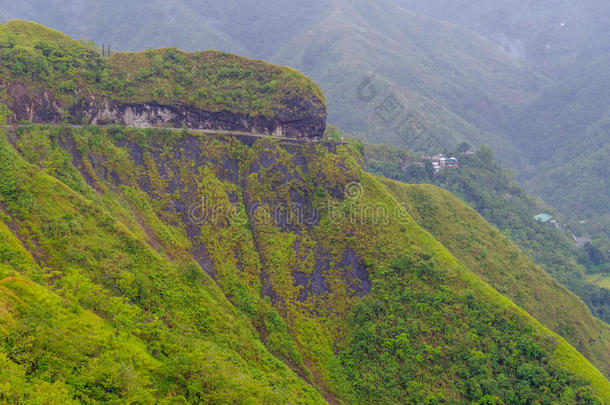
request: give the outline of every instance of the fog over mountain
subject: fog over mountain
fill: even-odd
[[[553,0],[532,2],[527,0],[506,1],[438,0],[431,1],[419,0],[395,0],[400,4],[413,12],[433,18],[444,20],[467,28],[484,35],[500,45],[518,60],[539,71],[558,76],[566,68],[585,59],[592,58],[610,50],[608,26],[610,22],[610,3],[602,0],[587,0],[579,1]]]

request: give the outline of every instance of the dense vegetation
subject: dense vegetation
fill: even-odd
[[[233,137],[195,135],[184,131],[28,126],[4,136],[0,143],[1,255],[3,281],[0,287],[3,371],[11,378],[0,393],[4,401],[43,401],[47,398],[82,401],[163,402],[175,401],[225,403],[318,403],[322,400],[367,403],[421,402],[540,403],[597,403],[610,397],[609,382],[578,352],[480,279],[405,213],[384,184],[362,170],[359,154],[350,146],[284,144],[275,139],[261,139],[248,146]],[[299,220],[299,211],[267,217],[296,202],[309,220]],[[186,208],[203,201],[204,220]]]
[[[373,143],[385,141],[415,149],[428,147],[437,152],[466,141],[474,145],[490,144],[503,164],[514,169],[528,191],[547,200],[573,222],[587,221],[580,231],[610,250],[608,207],[608,127],[607,123],[609,34],[607,28],[610,5],[600,0],[531,2],[527,0],[378,0],[374,5],[364,1],[313,0],[306,4],[273,0],[265,6],[241,0],[224,1],[222,7],[210,0],[178,0],[170,9],[161,0],[153,0],[147,8],[112,0],[90,7],[85,1],[33,0],[26,2],[0,0],[0,16],[32,19],[62,29],[77,37],[87,37],[123,50],[143,50],[150,45],[227,50],[296,67],[318,82],[329,99],[331,121]],[[425,131],[424,138],[404,133],[402,125],[405,116],[413,118]],[[366,78],[372,78],[376,92],[360,91]],[[391,110],[379,113],[383,106],[398,109],[404,115],[394,118]]]
[[[226,53],[213,51],[185,53],[173,48],[146,51],[138,54],[118,53],[109,58],[103,58],[93,44],[84,44],[55,31],[33,23],[15,20],[0,26],[0,74],[5,85],[17,80],[33,86],[50,90],[55,98],[61,102],[64,110],[70,111],[93,96],[106,97],[110,100],[131,103],[157,102],[162,104],[187,105],[210,111],[227,111],[253,116],[262,115],[272,117],[279,111],[291,112],[294,106],[285,105],[285,100],[306,99],[312,103],[324,106],[324,98],[319,88],[312,81],[295,70],[285,67],[274,66],[261,61],[251,60]],[[7,93],[2,91],[0,97],[8,104]],[[65,120],[71,118],[64,113]]]
[[[460,379],[454,388],[465,398],[476,403],[499,403],[516,404],[521,403],[588,402],[592,400],[585,391],[564,390],[565,386],[573,384],[571,377],[556,367],[543,348],[545,343],[527,337],[533,330],[529,327],[521,328],[515,324],[515,319],[504,314],[491,312],[485,302],[473,300],[470,290],[453,297],[446,285],[441,281],[414,291],[412,286],[420,284],[422,274],[435,279],[442,278],[425,264],[417,266],[416,271],[410,271],[412,265],[407,258],[398,260],[384,271],[394,277],[373,281],[374,293],[358,305],[350,316],[350,325],[354,330],[351,345],[345,357],[350,376],[354,378],[359,398],[368,403],[382,402],[393,403],[438,403],[446,399],[440,388],[449,384],[447,376]],[[421,340],[416,331],[429,328],[429,319],[434,319],[437,325],[449,320],[450,326],[443,326],[430,334],[437,336],[432,345],[429,340]],[[419,371],[427,363],[433,364],[433,384],[440,393],[431,396],[423,388],[431,377],[421,375]],[[466,333],[459,325],[467,323],[474,332]],[[473,341],[477,342],[478,349],[469,349]],[[404,272],[409,275],[400,277]]]
[[[94,191],[74,166],[69,152],[58,147],[56,137],[45,138],[36,133],[20,141],[20,147],[29,160],[42,166],[31,166],[3,139],[0,145],[0,187],[2,198],[2,276],[16,275],[17,280],[4,282],[2,291],[3,363],[11,380],[2,386],[2,399],[14,402],[40,401],[60,395],[81,402],[150,402],[154,400],[200,402],[278,402],[292,399],[300,403],[320,403],[320,395],[268,352],[261,340],[255,324],[273,341],[285,342],[285,325],[269,305],[260,308],[260,325],[236,309],[217,286],[186,251],[188,244],[183,233],[160,222],[152,211],[153,202],[136,189],[127,187],[113,192],[100,183],[107,193]],[[110,164],[125,164],[125,156],[106,141],[99,143],[100,132],[94,131],[83,140],[106,150],[115,158]],[[26,284],[16,282],[24,279],[32,280]],[[158,251],[150,247],[157,243]],[[284,345],[291,348],[289,339]]]
[[[450,193],[429,185],[405,185],[399,182],[382,180],[400,203],[409,208],[409,212],[419,225],[428,231],[470,269],[497,290],[523,308],[548,327],[566,338],[602,370],[610,371],[608,353],[606,342],[610,336],[610,326],[592,316],[586,305],[542,270],[508,238],[488,223],[473,209]]]
[[[459,159],[459,168],[446,168],[436,175],[430,164],[423,168],[416,164],[415,157],[407,151],[388,147],[368,145],[365,151],[365,158],[369,170],[393,179],[409,183],[431,183],[447,189],[467,202],[488,221],[494,225],[526,252],[543,268],[556,279],[584,300],[595,315],[607,322],[610,322],[610,291],[588,282],[584,277],[588,274],[607,274],[610,260],[606,254],[603,243],[577,248],[569,238],[572,229],[557,230],[552,224],[542,224],[535,221],[533,216],[542,211],[555,212],[546,205],[533,199],[522,190],[509,171],[503,168],[494,161],[492,151],[487,146],[471,156],[456,152]]]

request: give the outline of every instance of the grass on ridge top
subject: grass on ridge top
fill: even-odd
[[[324,97],[320,89],[313,81],[294,69],[270,64],[260,60],[252,60],[224,52],[212,51],[186,53],[173,48],[165,48],[136,53],[117,53],[109,58],[101,58],[94,44],[80,42],[56,31],[32,22],[13,20],[0,26],[0,72],[6,81],[16,80],[37,86],[44,86],[52,90],[56,98],[63,102],[68,110],[85,95],[99,95],[123,102],[156,102],[164,104],[189,105],[212,111],[226,111],[254,116],[261,115],[271,117],[279,111],[296,114],[309,103],[325,115],[327,107]],[[8,97],[0,93],[0,102]]]

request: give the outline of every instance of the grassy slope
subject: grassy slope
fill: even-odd
[[[49,350],[44,333],[29,330],[29,311],[36,311],[36,301],[44,298],[16,292],[24,302],[25,311],[17,311],[15,328],[7,327],[9,333],[4,348],[9,350],[20,334],[31,337],[40,351],[30,352],[16,351],[11,359],[22,366],[28,364],[27,379],[34,384],[37,378],[56,380],[69,386],[69,395],[100,401],[109,400],[106,394],[128,401],[132,392],[164,400],[180,396],[191,402],[274,402],[288,400],[305,403],[321,403],[320,395],[268,352],[248,318],[234,308],[212,280],[198,267],[184,250],[184,237],[150,217],[150,206],[136,191],[96,194],[71,167],[71,160],[61,153],[53,154],[51,166],[42,171],[17,157],[3,139],[0,151],[2,157],[3,221],[13,227],[2,247],[2,261],[7,262],[24,277],[46,286],[64,299],[52,298],[48,311],[51,316],[66,320],[60,308],[65,305],[77,312],[82,305],[105,320],[92,320],[97,329],[91,332],[93,340],[104,338],[105,330],[113,330],[119,343],[134,341],[137,347],[146,347],[145,359],[152,356],[161,362],[141,386],[132,387],[132,381],[119,378],[106,383],[112,364],[121,367],[120,347],[108,354],[110,365],[100,364],[100,373],[83,382],[76,381],[70,376],[79,374],[78,366],[86,361],[101,362],[99,350],[78,352],[68,345],[57,354]],[[12,250],[22,250],[13,234],[19,234],[25,247],[36,256],[39,265],[19,265]],[[160,252],[148,245],[147,232],[150,228],[158,232]],[[74,324],[67,324],[71,333],[82,333],[77,322],[86,322],[77,317]],[[60,373],[55,363],[63,360],[72,374]],[[47,366],[37,360],[39,355],[48,357],[52,365]],[[76,338],[66,332],[67,337],[58,336],[58,340],[64,343]],[[53,326],[52,320],[42,322],[43,331]],[[62,182],[49,175],[55,172],[63,173]],[[140,225],[138,215],[151,220]],[[36,153],[45,153],[44,145],[39,145]]]
[[[364,158],[367,163],[367,169],[377,174],[406,183],[429,183],[437,185],[451,192],[468,203],[489,222],[510,238],[541,267],[554,278],[584,300],[595,317],[610,322],[609,301],[608,292],[586,281],[584,277],[584,273],[596,273],[596,269],[581,264],[583,255],[587,255],[585,249],[576,247],[569,234],[570,230],[578,234],[583,234],[583,227],[590,229],[596,226],[599,234],[603,233],[604,224],[601,220],[584,224],[570,224],[568,232],[558,230],[553,226],[537,223],[533,217],[544,210],[556,215],[556,211],[544,203],[531,197],[523,191],[510,172],[494,162],[489,150],[485,154],[482,148],[474,156],[458,155],[460,160],[459,168],[444,170],[437,174],[425,170],[414,165],[415,157],[405,150],[397,150],[383,146],[367,145],[364,150]],[[604,244],[597,241],[596,245],[603,249]],[[409,166],[403,171],[403,165]],[[557,220],[563,221],[560,215]]]
[[[1,374],[3,383],[0,392],[2,400],[19,403],[32,403],[67,404],[87,402],[91,400],[104,401],[115,401],[121,399],[126,401],[146,403],[154,400],[156,378],[161,372],[161,364],[148,353],[144,342],[124,334],[117,336],[112,325],[73,302],[69,302],[39,285],[24,283],[23,279],[4,281],[0,295],[0,322],[5,339],[0,351]],[[3,264],[0,269],[3,276],[15,273],[15,269]],[[3,245],[3,255],[12,252]]]
[[[262,61],[251,60],[226,53],[210,51],[190,54],[171,48],[135,54],[118,53],[108,60],[99,56],[94,46],[76,41],[61,33],[31,22],[14,20],[0,26],[0,50],[3,62],[0,67],[5,83],[16,79],[35,86],[43,86],[51,90],[67,110],[87,95],[105,96],[113,100],[124,102],[156,102],[169,104],[190,105],[212,111],[227,111],[255,116],[259,115],[272,116],[278,111],[292,112],[291,107],[284,105],[284,100],[299,98],[320,106],[325,106],[324,97],[317,85],[294,69],[271,65]]]
[[[419,224],[436,238],[469,268],[501,293],[511,299],[550,329],[561,335],[575,346],[601,370],[608,374],[610,361],[608,350],[610,339],[610,327],[593,317],[582,301],[567,290],[541,269],[510,240],[487,222],[470,207],[446,191],[430,185],[409,185],[384,179],[383,181],[398,199],[410,208],[410,213]]]
[[[337,154],[329,153],[323,145],[283,146],[275,140],[259,140],[249,149],[233,138],[192,136],[175,132],[30,127],[12,138],[22,157],[17,157],[4,142],[0,187],[7,211],[19,226],[14,229],[42,267],[17,268],[21,274],[63,296],[65,300],[94,311],[116,329],[118,335],[147,341],[148,353],[162,364],[160,376],[154,376],[150,396],[184,395],[189,401],[214,398],[245,402],[246,398],[320,400],[316,393],[286,368],[285,364],[325,393],[326,398],[369,403],[410,399],[419,403],[433,397],[461,401],[476,400],[489,391],[505,399],[556,397],[563,389],[565,398],[575,397],[581,383],[565,371],[591,381],[598,396],[609,397],[607,380],[576,351],[478,278],[408,216],[391,217],[398,203],[378,180],[362,171],[357,157],[350,148],[340,147]],[[298,201],[318,210],[319,222],[294,224],[265,220],[264,211],[250,210],[255,202],[271,208]],[[232,215],[211,217],[193,235],[179,208],[201,201],[202,195]],[[357,292],[363,285],[348,259],[351,252],[368,273],[372,293],[362,299]],[[191,260],[197,246],[204,246],[215,283]],[[321,272],[325,285],[321,291],[296,282],[296,271],[308,276]],[[358,180],[357,199],[342,199],[345,185]],[[162,383],[179,375],[177,386]]]

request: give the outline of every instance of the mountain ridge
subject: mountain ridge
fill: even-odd
[[[608,54],[607,40],[608,6],[604,1],[588,0],[580,3],[558,0],[534,5],[527,1],[463,2],[404,0],[380,1],[373,4],[332,0],[313,1],[305,8],[296,2],[267,2],[264,7],[247,0],[235,0],[220,7],[203,0],[180,0],[171,11],[157,2],[149,8],[108,2],[88,8],[79,0],[61,3],[33,0],[24,5],[4,0],[0,5],[12,15],[33,19],[103,43],[113,43],[113,49],[142,50],[153,41],[156,46],[179,45],[188,49],[219,48],[295,66],[311,76],[321,85],[328,97],[330,121],[371,142],[390,142],[415,149],[440,152],[466,141],[473,145],[490,144],[503,164],[514,169],[531,192],[547,198],[574,222],[595,219],[582,196],[598,201],[604,200],[604,184],[587,181],[598,177],[591,163],[578,164],[576,156],[542,167],[527,153],[522,140],[538,139],[537,154],[545,153],[544,143],[552,143],[553,135],[545,140],[534,128],[540,127],[538,115],[546,115],[545,103],[552,92],[565,88],[567,78],[575,88],[580,82],[569,78],[575,74],[597,79],[585,65],[597,58]],[[607,229],[607,218],[603,218],[604,227],[584,226],[581,232],[593,237],[595,245],[605,251],[610,244]],[[573,103],[568,98],[565,102],[584,112],[569,111],[555,121],[581,121],[587,114],[589,101]],[[372,76],[379,96],[371,102],[362,102],[357,93],[359,86]],[[403,116],[394,121],[381,118],[377,111],[388,99],[394,107],[402,110]],[[585,140],[591,135],[585,129],[571,135]],[[567,176],[571,186],[563,188],[557,178]],[[570,171],[582,170],[587,175],[572,179]],[[125,23],[124,15],[135,16],[138,24]],[[533,165],[540,176],[530,182]],[[569,193],[582,185],[587,188],[578,193]],[[597,152],[596,148],[589,148],[584,155]]]
[[[189,54],[170,48],[134,54],[118,53],[107,59],[100,57],[94,47],[73,40],[63,34],[29,22],[14,20],[0,26],[2,60],[0,66],[3,72],[0,97],[14,113],[7,118],[13,123],[24,120],[42,123],[55,123],[65,121],[75,124],[88,123],[117,123],[133,126],[163,126],[239,130],[293,137],[322,137],[325,128],[327,109],[323,94],[313,82],[295,70],[216,51],[200,52]]]
[[[105,314],[103,307],[92,295],[74,290],[80,284],[68,284],[72,279],[81,281],[83,276],[87,276],[87,291],[92,288],[105,296],[117,288],[126,304],[132,302],[145,307],[156,301],[155,294],[148,284],[152,282],[156,284],[168,276],[154,282],[141,265],[137,265],[130,259],[125,260],[103,252],[99,262],[94,259],[81,260],[94,252],[93,246],[98,245],[97,250],[115,246],[131,257],[129,244],[120,249],[126,236],[145,241],[146,248],[166,253],[160,256],[152,251],[154,257],[172,257],[180,262],[192,255],[200,265],[181,267],[183,273],[177,273],[177,277],[195,277],[200,288],[207,289],[217,285],[224,296],[228,298],[227,304],[236,306],[240,318],[250,313],[255,323],[262,322],[258,327],[263,336],[267,335],[273,326],[266,321],[256,321],[256,314],[264,308],[276,308],[283,321],[277,319],[272,322],[286,322],[291,333],[278,340],[281,335],[270,334],[266,340],[266,345],[305,376],[310,372],[316,376],[317,384],[340,398],[351,398],[348,392],[329,362],[334,358],[324,342],[336,333],[328,334],[330,325],[339,325],[343,316],[334,312],[346,313],[350,305],[360,302],[357,308],[374,299],[384,273],[377,266],[378,260],[389,260],[396,253],[427,257],[427,255],[438,256],[439,263],[427,266],[414,264],[413,275],[420,274],[421,280],[411,286],[416,290],[430,283],[436,289],[444,285],[446,276],[463,285],[467,291],[474,287],[473,293],[479,301],[476,305],[481,314],[488,312],[487,305],[512,319],[519,324],[525,320],[534,329],[521,329],[522,338],[531,334],[552,337],[556,352],[551,363],[561,368],[573,364],[578,364],[586,370],[586,376],[596,384],[596,392],[603,397],[605,380],[578,354],[572,361],[567,363],[559,358],[576,354],[562,339],[548,331],[523,311],[483,282],[455,259],[430,235],[421,229],[408,217],[401,217],[405,233],[399,230],[388,232],[399,224],[395,223],[378,222],[380,217],[363,217],[353,224],[329,212],[341,221],[343,231],[331,230],[336,228],[336,222],[321,211],[319,219],[304,223],[298,222],[297,217],[281,216],[268,222],[264,219],[265,211],[253,210],[257,200],[273,212],[273,207],[284,207],[291,201],[303,201],[291,189],[310,196],[324,189],[331,195],[339,196],[348,181],[357,179],[362,188],[357,187],[350,193],[364,200],[344,200],[344,205],[358,215],[357,207],[362,204],[366,211],[366,201],[400,207],[380,182],[359,171],[359,164],[350,157],[352,153],[341,146],[336,153],[329,153],[320,145],[313,144],[281,146],[271,138],[258,140],[246,149],[230,137],[213,137],[176,132],[172,133],[161,130],[142,131],[135,129],[107,128],[82,128],[33,126],[21,128],[12,142],[23,157],[19,158],[32,162],[22,167],[33,173],[37,170],[31,164],[43,165],[44,169],[26,181],[27,171],[20,174],[18,167],[8,171],[3,166],[2,190],[7,207],[4,214],[18,223],[29,210],[36,209],[40,217],[27,225],[27,231],[18,230],[19,234],[26,239],[26,246],[38,245],[45,252],[47,272],[55,268],[51,281],[52,290],[59,288],[62,294],[80,294],[79,302],[87,307],[95,308]],[[199,217],[184,217],[189,211],[185,211],[201,194],[215,202],[216,212],[237,215],[227,223],[224,214],[209,217],[205,223],[191,221]],[[90,199],[101,202],[102,208],[115,212],[115,225],[101,223],[94,226],[82,210],[94,209]],[[61,210],[47,208],[43,199],[52,199],[57,206],[62,207],[66,204],[68,196],[60,197],[59,190],[84,195],[77,198],[80,213],[67,214],[75,209]],[[408,235],[407,239],[420,247],[403,248],[401,241],[394,247],[387,238],[396,239],[396,235]],[[239,187],[245,187],[241,193],[245,209],[230,210],[232,194],[240,195]],[[230,160],[245,153],[248,157],[240,163],[243,180],[239,180]],[[109,227],[106,232],[119,232],[117,241],[109,245],[105,239],[100,239],[102,230],[99,226]],[[16,193],[10,191],[10,178],[16,173],[21,180]],[[253,231],[251,238],[244,227],[239,215],[247,215]],[[327,268],[325,255],[309,250],[316,245],[318,249],[329,249],[330,261]],[[184,189],[180,187],[173,192],[164,191],[168,186],[171,191],[177,184],[177,178],[191,184]],[[50,188],[45,190],[39,182],[52,175],[54,180],[49,183]],[[366,230],[369,236],[355,239],[348,235]],[[368,398],[366,393],[371,387],[358,388],[359,398]],[[44,280],[44,272],[36,269],[32,274],[34,278]],[[270,194],[265,181],[274,181],[276,191]],[[177,153],[183,157],[170,163],[163,160]],[[60,270],[63,266],[81,268],[78,273]],[[358,275],[359,267],[363,265],[368,275],[365,279]],[[445,395],[456,396],[455,392],[447,387],[441,389]],[[449,299],[445,309],[449,313],[455,310]],[[83,238],[82,230],[85,226],[92,238]],[[171,223],[186,226],[186,232],[173,227]],[[140,215],[130,213],[131,207],[139,207]],[[335,241],[328,245],[321,241],[330,236]],[[236,249],[234,258],[226,253],[226,249]],[[455,294],[444,287],[436,293]],[[314,307],[320,318],[311,318],[311,311]],[[105,273],[111,280],[100,279],[99,271]],[[292,162],[298,162],[304,168],[295,170]],[[113,322],[133,322],[128,319],[115,318]],[[317,179],[318,185],[307,185],[310,179]],[[417,332],[413,337],[417,342],[419,333],[426,335],[432,332]],[[322,274],[321,288],[314,282]],[[321,350],[326,354],[320,358],[313,354]],[[546,347],[549,343],[544,338],[538,343]],[[334,167],[337,163],[347,166],[344,170]],[[204,269],[212,278],[205,276],[197,269]],[[194,171],[189,161],[202,168]],[[302,284],[300,272],[309,280]],[[122,269],[117,273],[106,273],[113,269]],[[288,343],[292,339],[296,339],[296,347]],[[291,250],[299,245],[310,248]],[[270,301],[265,305],[264,296],[270,296]],[[310,213],[310,208],[304,207],[304,214]],[[235,181],[242,185],[237,188],[232,185]],[[127,205],[117,204],[118,201],[127,201]],[[205,321],[200,327],[209,328],[205,324],[210,321]],[[318,338],[311,340],[312,331]],[[220,317],[214,323],[225,322]],[[171,326],[167,325],[167,333],[171,333]],[[7,154],[6,142],[2,153]],[[181,282],[174,287],[184,288]],[[170,286],[165,286],[159,291],[165,291]],[[76,166],[70,169],[72,159]],[[294,175],[298,180],[288,181]],[[145,328],[146,322],[136,328]],[[213,162],[220,158],[221,165]],[[308,359],[303,364],[299,358]],[[166,310],[175,311],[170,305]],[[392,289],[388,291],[403,291],[400,289]],[[202,185],[194,187],[200,180]],[[261,264],[255,264],[257,260],[262,260]],[[2,160],[10,163],[11,158]],[[425,383],[421,388],[427,391]],[[144,172],[139,167],[147,167]],[[64,182],[72,185],[65,187]],[[147,144],[146,149],[139,149]],[[406,236],[399,236],[399,241]],[[429,345],[432,340],[425,340]],[[391,402],[390,396],[385,399]],[[387,247],[379,251],[381,246]],[[303,340],[308,336],[309,341]]]
[[[83,125],[47,125],[22,123],[8,133],[0,131],[0,361],[11,374],[11,384],[0,387],[3,400],[19,402],[60,398],[65,401],[102,402],[322,403],[327,402],[394,403],[533,402],[602,403],[610,400],[610,384],[604,375],[576,349],[478,276],[481,271],[459,248],[460,260],[411,216],[393,189],[365,170],[359,144],[285,141],[276,137],[240,137],[156,128],[142,129],[116,125]],[[10,36],[0,49],[15,58],[15,48],[32,52],[20,62],[27,67],[35,60],[55,75],[62,70],[57,51],[46,39],[12,46]],[[133,57],[165,62],[179,73],[180,51],[151,51]],[[305,77],[287,71],[291,90],[316,98],[317,90]],[[560,325],[557,329],[586,351],[586,339],[604,339],[587,329],[584,340]],[[230,81],[236,87],[249,85],[254,63]],[[552,304],[536,295],[522,304],[534,309]],[[511,283],[511,277],[492,266],[499,286]],[[11,64],[5,67],[18,76],[39,72]],[[471,225],[492,237],[490,227],[476,217]],[[63,44],[89,56],[90,49],[69,41]],[[576,300],[552,281],[544,287]],[[224,82],[224,75],[214,74],[210,87]],[[87,75],[76,62],[68,68]],[[74,95],[69,89],[63,102],[69,103]],[[540,277],[545,275],[535,266],[529,269]],[[598,349],[591,345],[587,354],[593,357]],[[571,319],[567,326],[579,325],[578,319]],[[259,86],[271,83],[265,76]]]

